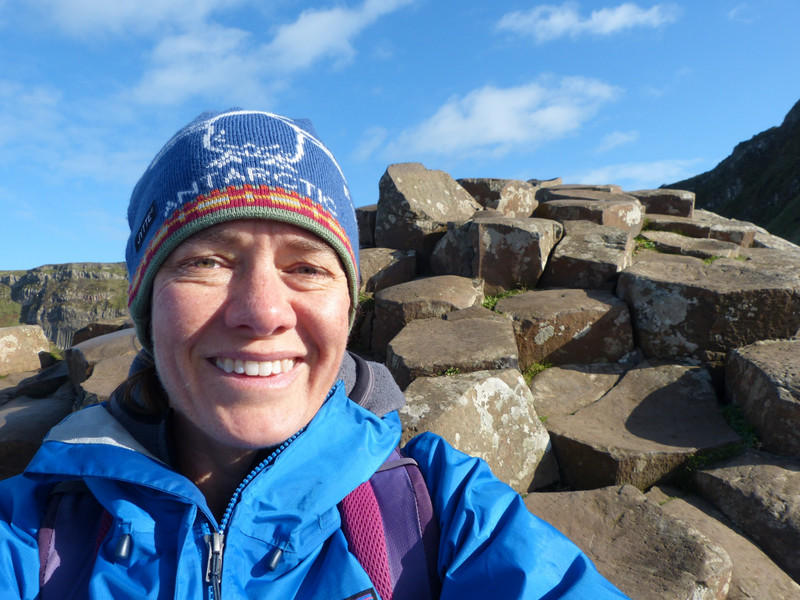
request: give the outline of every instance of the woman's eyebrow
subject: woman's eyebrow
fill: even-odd
[[[325,242],[321,240],[311,239],[299,237],[290,241],[288,245],[291,249],[300,252],[322,253],[337,256],[336,252]]]
[[[213,245],[218,244],[228,246],[235,245],[241,243],[242,237],[241,233],[225,228],[214,229],[212,228],[197,233],[186,240],[185,245],[190,246],[209,244]],[[309,238],[302,236],[293,237],[287,242],[287,246],[291,251],[299,253],[308,253],[329,255],[338,257],[336,251],[322,239],[313,238]]]
[[[212,228],[201,231],[189,237],[185,242],[189,245],[211,243],[219,243],[228,245],[235,243],[240,239],[241,235],[238,233],[229,229],[223,228],[216,229]]]

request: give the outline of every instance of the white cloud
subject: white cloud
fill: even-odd
[[[16,81],[0,79],[0,113],[4,116],[0,121],[0,148],[6,145],[22,145],[58,137],[62,120],[59,113],[59,104],[62,98],[61,92],[53,87],[43,85],[29,86]]]
[[[615,131],[603,137],[597,149],[598,152],[605,152],[617,147],[635,142],[638,138],[640,134],[636,131],[631,131],[625,132]]]
[[[338,7],[322,10],[310,9],[302,12],[298,19],[292,23],[279,27],[274,38],[265,50],[273,67],[284,71],[293,71],[306,68],[319,59],[325,57],[331,57],[339,61],[348,61],[355,53],[351,43],[353,38],[379,18],[413,1],[414,0],[366,0],[362,5],[354,9]]]
[[[69,35],[80,37],[89,36],[94,38],[127,33],[142,34],[154,34],[166,29],[182,28],[204,22],[211,13],[228,9],[244,3],[249,0],[163,0],[143,2],[139,0],[32,0],[31,5],[40,8],[42,13],[60,29]]]
[[[561,138],[574,132],[597,112],[601,105],[617,98],[621,90],[598,80],[581,77],[565,77],[558,79],[547,76],[526,85],[504,89],[488,86],[471,91],[462,98],[452,97],[431,117],[417,126],[404,132],[390,147],[390,153],[460,155],[481,151],[488,151],[501,156],[514,148],[525,148],[529,150],[545,142]]]
[[[84,102],[76,109],[58,89],[46,86],[33,86],[10,80],[0,80],[0,112],[4,117],[0,122],[0,159],[10,170],[36,173],[40,183],[45,181],[63,186],[84,178],[105,183],[130,185],[134,182],[133,175],[141,172],[152,154],[151,140],[132,135],[124,137],[119,136],[121,121],[119,113],[105,114],[100,110],[101,104]]]
[[[740,3],[728,11],[727,16],[729,20],[739,22],[745,24],[751,24],[758,16],[758,9],[747,3]]]
[[[366,0],[356,8],[335,8],[324,10],[305,10],[295,21],[277,28],[274,37],[268,43],[259,43],[257,35],[249,31],[208,23],[161,39],[150,55],[151,64],[131,94],[132,99],[145,104],[177,105],[193,97],[200,97],[222,103],[268,105],[273,94],[285,84],[286,78],[297,71],[311,67],[315,62],[327,58],[342,63],[352,58],[355,53],[352,43],[355,37],[379,18],[415,0]]]
[[[577,3],[568,2],[561,5],[540,5],[526,11],[514,11],[503,16],[496,25],[496,29],[533,37],[537,43],[543,43],[567,36],[575,39],[584,34],[600,36],[608,36],[635,28],[656,28],[674,22],[678,17],[679,9],[671,4],[659,4],[648,9],[642,8],[634,3],[625,3],[616,7],[593,10],[588,18],[582,18]]]
[[[568,175],[563,178],[565,182],[574,183],[597,184],[604,184],[611,183],[621,185],[627,190],[646,189],[654,188],[696,175],[698,166],[704,162],[702,159],[670,159],[666,160],[640,163],[629,163],[610,165]]]
[[[361,139],[353,153],[355,159],[361,161],[367,160],[384,144],[387,137],[387,129],[379,127],[373,127],[364,132]]]
[[[129,95],[136,101],[147,104],[176,105],[192,97],[199,96],[213,99],[234,97],[238,98],[265,94],[261,84],[263,67],[250,33],[242,30],[207,24],[201,37],[195,31],[163,38],[151,53],[152,65]]]

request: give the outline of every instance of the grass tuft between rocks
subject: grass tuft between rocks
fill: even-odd
[[[482,304],[482,306],[490,310],[495,310],[496,305],[499,300],[508,297],[528,291],[528,287],[521,287],[505,291],[495,295],[486,295]]]
[[[461,372],[460,368],[456,367],[450,367],[445,370],[437,373],[436,376],[451,376],[460,374]]]
[[[722,414],[728,424],[741,437],[741,443],[732,444],[705,452],[690,455],[687,463],[682,471],[676,474],[676,482],[678,486],[688,492],[693,492],[693,473],[715,463],[731,458],[748,448],[757,449],[761,448],[762,444],[753,425],[747,419],[742,410],[738,405],[732,403],[721,406]]]
[[[634,254],[636,254],[644,250],[658,251],[656,244],[652,241],[643,236],[639,235],[633,240],[635,241]]]
[[[536,376],[543,371],[552,366],[552,364],[546,361],[539,363],[540,362],[535,362],[530,365],[524,370],[523,375],[525,381],[528,386]]]
[[[732,403],[722,406],[722,414],[729,426],[739,435],[742,440],[742,448],[760,449],[762,445],[755,428],[747,419],[739,405]]]

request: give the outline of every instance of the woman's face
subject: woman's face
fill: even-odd
[[[173,251],[155,276],[152,301],[152,332],[157,371],[182,429],[197,438],[234,449],[252,449],[279,444],[307,424],[318,411],[337,375],[347,341],[350,300],[346,275],[334,250],[314,234],[288,224],[262,220],[240,220],[215,225],[187,239]]]

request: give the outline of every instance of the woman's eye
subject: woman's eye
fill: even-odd
[[[217,266],[218,262],[214,259],[209,257],[200,257],[191,262],[193,266],[203,269],[213,268]]]
[[[300,265],[295,271],[299,273],[305,275],[317,275],[323,272],[319,268],[309,265]]]

